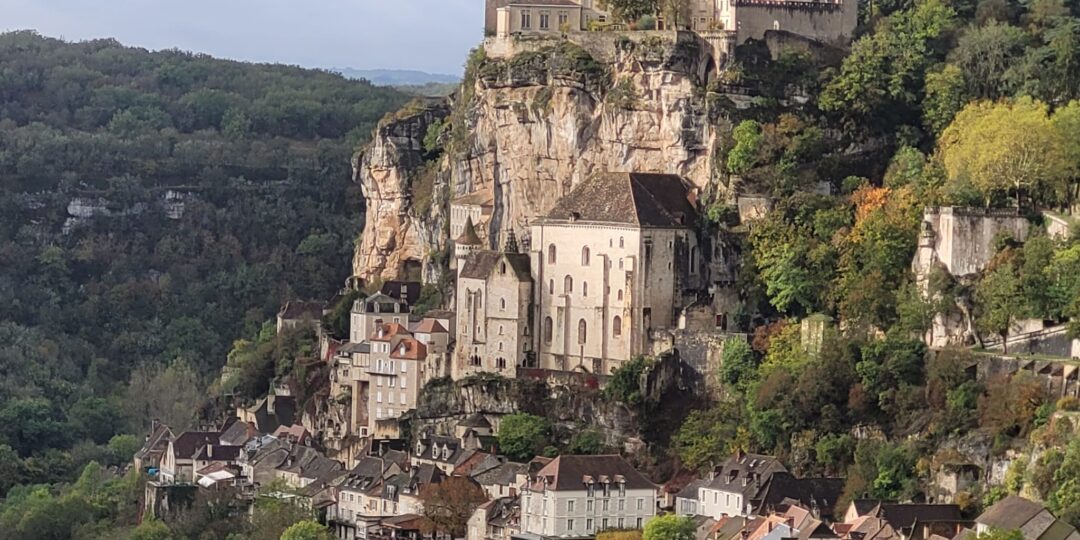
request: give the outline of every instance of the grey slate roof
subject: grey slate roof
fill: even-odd
[[[547,220],[626,224],[655,228],[685,228],[694,224],[697,214],[688,198],[689,190],[686,182],[679,175],[638,173],[601,173],[586,179],[556,203],[546,216]]]
[[[547,478],[547,489],[555,491],[568,491],[583,490],[590,480],[598,486],[606,481],[614,485],[624,481],[626,489],[658,489],[658,486],[645,477],[620,455],[561,455],[550,462],[536,473],[537,480]]]
[[[496,268],[499,262],[505,259],[508,264],[508,269],[521,281],[531,281],[531,272],[529,256],[527,254],[505,253],[484,250],[473,253],[466,259],[461,272],[461,277],[476,279],[487,279]]]

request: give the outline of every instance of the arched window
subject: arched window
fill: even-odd
[[[624,239],[625,238],[621,237],[619,239],[619,246],[620,248],[624,248]]]
[[[623,291],[624,290],[620,289],[617,292],[617,299],[618,301],[622,301],[623,299]]]
[[[590,250],[587,246],[582,248],[581,262],[582,266],[588,266],[590,263]]]
[[[551,317],[547,317],[544,320],[543,335],[545,343],[551,343],[553,338],[553,322]]]
[[[483,307],[483,299],[482,292],[478,291],[477,294],[476,299],[477,297],[478,308],[482,309]]]
[[[689,265],[691,274],[697,274],[697,247],[695,246],[690,248],[689,253]]]
[[[578,344],[583,345],[587,342],[587,324],[584,319],[580,319],[578,323]]]
[[[504,326],[500,324],[498,327],[498,333],[499,335],[503,335],[504,333]],[[501,349],[501,342],[500,344],[500,351]]]
[[[621,327],[622,325],[622,321],[620,316],[615,316],[613,320],[612,327],[612,333],[615,338],[621,336],[622,331]]]
[[[554,281],[553,279],[549,279],[548,290],[549,294],[554,294]]]
[[[503,262],[501,263],[500,264],[500,274],[505,275],[507,269],[506,264],[507,263]]]
[[[548,247],[548,264],[555,264],[556,260],[556,248],[553,243]]]
[[[498,344],[498,351],[503,351],[503,344],[504,343],[500,342]]]
[[[506,302],[505,298],[500,298],[500,308],[501,310],[505,310],[506,308]]]
[[[584,296],[588,296],[588,287],[587,282],[582,281],[582,295]]]
[[[573,287],[573,279],[570,275],[566,275],[564,279],[564,294],[568,294],[572,293]]]

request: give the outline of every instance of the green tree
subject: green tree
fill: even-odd
[[[838,115],[845,125],[852,128],[885,130],[910,118],[917,109],[921,97],[926,71],[943,57],[944,39],[955,25],[955,11],[941,0],[929,0],[895,13],[877,23],[873,33],[863,36],[853,44],[851,54],[845,58],[837,75],[827,83],[818,99],[821,110]]]
[[[727,157],[727,170],[733,174],[744,174],[756,165],[761,149],[763,138],[761,125],[753,120],[744,120],[737,125],[732,133],[734,144]]]
[[[644,529],[643,540],[692,540],[695,538],[696,528],[693,521],[689,518],[685,517],[681,517],[673,514],[668,514],[662,516],[654,517],[647,522]]]
[[[1008,352],[1007,341],[1010,327],[1014,321],[1023,316],[1025,301],[1016,268],[1010,260],[989,268],[976,286],[976,297],[979,308],[979,315],[976,322],[982,330],[1000,335],[1004,354]]]
[[[171,540],[175,537],[167,525],[159,520],[150,518],[145,520],[136,527],[130,535],[129,540]]]
[[[963,72],[967,90],[966,95],[976,98],[997,99],[1012,93],[1011,85],[1014,78],[1010,73],[1011,68],[1020,63],[1029,36],[1019,28],[994,21],[982,26],[973,26],[966,29],[960,38],[955,48],[950,54],[950,60]]]
[[[614,18],[625,23],[632,23],[644,16],[656,13],[658,6],[658,0],[600,0],[599,6],[611,12]]]
[[[497,437],[500,451],[512,459],[518,461],[527,461],[538,455],[549,442],[551,427],[549,422],[544,418],[524,413],[516,413],[504,417],[499,425]]]
[[[990,206],[996,196],[1012,193],[1018,208],[1025,196],[1034,204],[1055,204],[1062,199],[1065,179],[1068,175],[1069,167],[1061,134],[1052,126],[1046,105],[1027,98],[1021,98],[1012,103],[976,102],[965,107],[943,133],[939,142],[942,160],[951,182],[969,181],[982,193],[986,205]]]
[[[333,536],[329,530],[324,526],[315,521],[309,520],[305,520],[294,524],[286,529],[281,535],[280,540],[333,540]]]
[[[757,363],[750,345],[745,339],[730,338],[725,341],[719,375],[720,382],[736,393],[743,393],[748,385],[757,377]]]
[[[939,134],[951,123],[953,119],[969,100],[963,71],[954,64],[946,64],[939,69],[927,73],[925,85],[925,97],[922,105],[924,124],[934,135]]]

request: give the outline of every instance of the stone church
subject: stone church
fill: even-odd
[[[698,220],[689,183],[675,174],[603,173],[584,180],[529,226],[526,254],[521,252],[511,229],[506,232],[507,242],[501,251],[483,250],[468,218],[455,244],[458,273],[457,292],[457,345],[453,372],[455,378],[482,371],[514,377],[519,367],[608,375],[634,356],[653,353],[653,334],[676,327],[681,310],[692,302],[708,280],[694,229]]]

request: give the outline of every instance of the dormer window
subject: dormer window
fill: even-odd
[[[417,442],[416,448],[415,452],[417,456],[419,456],[423,454],[423,447],[421,442]]]
[[[407,347],[405,343],[401,343],[399,347],[399,354],[403,356],[406,355]]]
[[[587,496],[591,498],[596,496],[595,495],[595,484],[591,482],[587,484]]]

